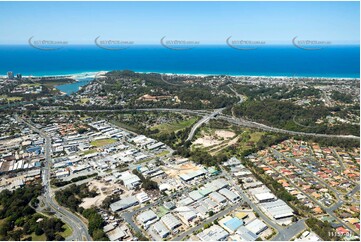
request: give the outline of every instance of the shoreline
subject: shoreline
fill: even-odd
[[[170,76],[174,75],[181,76],[193,76],[197,77],[218,76],[226,76],[233,77],[258,78],[281,79],[289,79],[300,78],[313,79],[336,80],[360,80],[360,77],[332,77],[310,76],[301,76],[293,75],[295,76],[279,75],[245,75],[241,74],[237,75],[222,74],[208,73],[199,73],[195,74],[189,73],[175,73],[169,72],[147,71],[134,71],[135,73],[148,74],[153,73],[165,75]],[[74,79],[78,81],[77,79],[92,78],[99,74],[103,75],[114,70],[102,70],[100,71],[89,71],[70,73],[61,74],[29,75],[22,75],[27,78],[31,77],[35,78],[52,77],[66,77]],[[6,75],[1,75],[0,78],[6,78]]]

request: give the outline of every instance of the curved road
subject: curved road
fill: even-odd
[[[51,141],[50,137],[40,130],[31,124],[17,116],[15,117],[19,122],[23,122],[25,124],[35,132],[39,133],[39,135],[45,138],[45,157],[46,163],[42,170],[42,177],[43,185],[45,189],[45,193],[44,195],[45,199],[44,202],[51,210],[55,212],[55,215],[66,223],[71,227],[73,232],[71,236],[67,240],[87,241],[91,241],[92,239],[88,232],[88,229],[81,219],[68,210],[62,207],[55,201],[54,196],[52,189],[50,185],[50,175],[51,153]]]
[[[214,111],[214,112],[209,115],[204,116],[204,117],[195,124],[193,125],[191,130],[186,141],[192,140],[193,137],[196,131],[203,123],[207,123],[208,121],[216,116],[221,113],[224,109],[223,107],[222,109],[218,109]]]

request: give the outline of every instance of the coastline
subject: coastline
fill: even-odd
[[[241,74],[237,75],[231,74],[207,73],[199,73],[197,74],[187,73],[165,72],[153,71],[133,71],[137,73],[147,74],[154,73],[161,74],[169,76],[175,75],[182,76],[195,76],[197,77],[216,76],[243,77],[247,78],[253,78],[286,79],[302,78],[311,79],[337,80],[360,80],[360,76],[358,77],[332,77],[312,76],[292,75],[294,76],[284,75],[247,75]],[[27,78],[31,77],[66,77],[74,79],[78,82],[78,79],[89,78],[94,77],[99,74],[105,74],[113,70],[102,70],[100,71],[86,71],[70,73],[58,74],[52,74],[30,75],[22,75]],[[6,78],[6,75],[1,75],[0,78]]]

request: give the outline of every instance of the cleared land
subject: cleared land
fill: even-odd
[[[220,153],[225,149],[230,146],[237,146],[239,151],[241,152],[248,149],[252,148],[260,139],[265,132],[253,132],[247,129],[240,131],[235,131],[227,129],[213,129],[205,126],[197,136],[198,137],[192,144],[193,148],[199,148],[203,149],[207,151],[212,155],[216,155]]]
[[[163,167],[166,174],[171,177],[174,178],[179,176],[179,175],[187,173],[201,169],[202,168],[198,166],[193,163],[190,162],[179,165],[163,166],[165,167]]]
[[[111,195],[114,190],[114,189],[119,188],[118,184],[107,183],[100,181],[96,180],[92,180],[94,181],[89,182],[89,190],[94,190],[100,194],[96,196],[91,198],[84,198],[82,204],[79,205],[84,208],[86,208],[84,209],[90,208],[93,206],[97,206],[97,207],[101,206],[103,202],[107,196]]]
[[[196,147],[207,148],[211,148],[209,147],[216,148],[218,144],[219,145],[224,143],[228,141],[232,138],[236,136],[236,133],[232,131],[226,130],[216,129],[218,130],[214,130],[210,129],[212,130],[202,130],[201,135],[200,137],[196,139],[193,143]]]

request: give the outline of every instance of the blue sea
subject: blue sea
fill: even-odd
[[[158,45],[150,46],[132,46],[128,49],[115,51],[102,49],[92,45],[74,46],[65,46],[61,49],[49,51],[39,50],[27,45],[8,46],[0,45],[0,75],[6,75],[7,71],[11,71],[25,75],[43,76],[48,75],[60,75],[99,71],[122,70],[130,70],[142,72],[152,72],[186,74],[206,74],[229,75],[260,76],[292,76],[315,77],[356,78],[360,78],[360,47],[355,45],[341,46],[328,46],[322,49],[310,51],[297,48],[292,45],[283,45],[266,46],[253,50],[236,50],[224,45],[212,46],[198,46],[192,49],[184,50],[171,50]],[[91,78],[83,79],[85,83]]]

